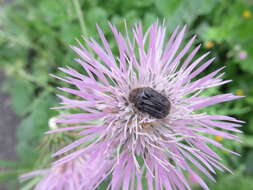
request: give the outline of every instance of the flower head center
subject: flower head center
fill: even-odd
[[[167,97],[158,92],[153,89],[149,87],[144,87],[140,88],[136,88],[131,91],[128,98],[129,100],[140,112],[149,114],[151,116],[158,119],[162,119],[166,117],[169,113],[170,109],[170,102]]]

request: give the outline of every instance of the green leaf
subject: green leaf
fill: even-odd
[[[136,5],[136,6],[141,7],[145,7],[150,6],[153,2],[153,0],[137,0],[139,1],[135,1]]]
[[[80,26],[78,22],[73,22],[65,24],[61,27],[61,31],[60,36],[61,40],[65,42],[66,44],[67,47],[69,44],[73,44],[75,41],[75,39],[80,39],[82,34],[81,35],[81,31]]]
[[[131,10],[130,12],[129,10],[125,16],[126,21],[127,19],[128,24],[134,24],[138,22],[139,21],[139,17],[137,12],[135,10]]]
[[[247,176],[243,175],[242,171],[238,170],[240,171],[236,171],[233,175],[228,175],[224,176],[223,174],[222,178],[219,178],[218,182],[210,186],[210,189],[215,190],[225,190],[223,189],[232,190],[248,190],[253,189],[253,185],[252,181],[253,179],[251,176]]]
[[[64,0],[62,1],[56,1],[46,0],[42,0],[44,1],[40,1],[40,4],[39,9],[43,19],[45,20],[45,22],[51,26],[60,26],[64,23],[67,18],[67,8],[66,4],[70,3]]]
[[[252,134],[253,132],[253,117],[249,118],[248,127],[249,125],[249,130]],[[253,140],[252,141],[253,143]]]
[[[253,52],[253,44],[251,43],[247,43],[249,44],[245,45],[245,51],[247,52],[248,56],[247,55],[246,59],[240,60],[238,60],[240,68],[244,71],[249,73],[252,74],[253,74],[253,69],[252,65],[253,59],[253,54],[250,52]]]
[[[3,183],[5,183],[18,177],[16,176],[18,175],[16,170],[12,170],[10,171],[1,171],[0,174],[0,184]]]
[[[96,26],[97,23],[104,31],[108,28],[107,26],[106,28],[108,20],[107,22],[108,13],[102,8],[98,7],[95,7],[87,11],[84,17],[84,19],[88,24],[90,26],[89,31],[91,31],[91,34],[97,33]]]
[[[156,0],[155,2],[156,8],[157,6],[158,11],[160,11],[162,15],[166,16],[173,15],[173,13],[175,13],[180,6],[183,1],[184,0]],[[180,16],[179,14],[178,16]]]
[[[243,144],[243,146],[252,148],[253,146],[253,136],[248,135],[244,135],[241,137]]]
[[[34,177],[36,178],[31,178],[33,179],[29,180],[30,181],[25,184],[25,186],[24,184],[20,190],[30,190],[34,189],[34,188],[36,185],[37,184],[40,182],[41,178],[39,177]]]
[[[16,162],[4,160],[0,160],[0,166],[3,167],[15,167],[19,164]]]
[[[253,150],[252,150],[247,154],[246,163],[245,161],[246,165],[246,170],[247,174],[248,174],[252,175],[253,173],[253,164],[252,166],[253,160]]]
[[[33,93],[34,88],[32,84],[24,80],[20,79],[11,82],[10,95],[11,93],[11,104],[16,113],[21,116],[25,115],[29,110],[30,105],[31,105]]]
[[[54,97],[53,98],[51,94],[45,93],[40,96],[33,102],[32,107],[31,107],[33,111],[27,118],[23,120],[21,124],[17,130],[18,143],[17,147],[17,151],[22,159],[27,160],[31,159],[36,156],[36,151],[35,147],[37,147],[39,140],[44,134],[44,132],[48,130],[48,122],[49,118],[56,114],[56,112],[52,110],[48,109],[53,106],[54,106],[56,101]]]
[[[204,0],[206,1],[198,0],[192,0],[190,1],[184,1],[185,7],[186,9],[187,7],[187,12],[189,9],[191,13],[199,15],[205,15],[210,13],[217,3],[219,3],[219,0]]]

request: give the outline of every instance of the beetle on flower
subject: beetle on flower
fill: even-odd
[[[60,165],[74,159],[92,150],[97,150],[107,158],[111,165],[108,171],[101,172],[101,176],[105,177],[111,175],[111,181],[108,188],[115,190],[122,189],[157,189],[180,190],[191,189],[187,176],[191,176],[200,185],[207,190],[207,186],[200,176],[199,171],[214,181],[215,170],[230,170],[221,163],[221,159],[208,145],[216,146],[226,151],[236,154],[222,146],[223,145],[204,134],[240,141],[238,137],[230,132],[240,132],[238,128],[242,122],[229,116],[201,113],[201,109],[218,103],[234,100],[241,97],[229,93],[208,97],[200,95],[203,90],[230,82],[229,80],[222,80],[222,67],[205,76],[198,76],[213,62],[214,58],[207,59],[209,52],[195,58],[200,46],[192,48],[196,36],[192,37],[187,44],[181,47],[186,30],[186,26],[180,30],[178,26],[167,41],[167,33],[164,24],[155,23],[144,34],[140,24],[133,27],[130,35],[127,29],[125,37],[111,23],[110,26],[118,47],[117,56],[112,50],[101,29],[98,26],[98,31],[101,41],[101,45],[93,39],[84,40],[91,51],[90,53],[79,41],[79,47],[71,47],[78,54],[80,58],[75,59],[83,68],[87,75],[85,75],[69,67],[59,69],[71,76],[65,77],[55,77],[74,86],[74,88],[58,88],[61,90],[82,98],[78,100],[60,96],[63,105],[59,109],[79,109],[80,113],[65,115],[57,122],[70,126],[53,130],[48,133],[79,130],[82,137],[54,154],[54,156],[58,156],[69,151],[73,151],[54,163]],[[101,122],[86,124],[94,120],[100,120]],[[147,180],[144,188],[143,179]]]

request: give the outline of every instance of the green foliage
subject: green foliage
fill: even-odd
[[[13,107],[17,114],[21,115],[19,116],[24,116],[29,110],[29,104],[30,104],[33,97],[33,86],[27,81],[18,80],[12,83],[10,90],[11,100],[11,102]]]
[[[26,160],[33,158],[37,154],[35,149],[31,149],[31,146],[36,147],[38,144],[38,139],[39,139],[44,136],[44,131],[45,133],[48,129],[48,122],[49,118],[56,114],[55,113],[55,112],[49,109],[53,105],[54,105],[56,101],[52,95],[45,94],[41,94],[43,95],[38,96],[31,106],[31,108],[32,112],[22,121],[18,129],[17,130],[17,137],[20,143],[17,146],[17,152],[18,152],[21,159]]]
[[[243,173],[244,169],[243,167],[239,167],[239,169],[232,175],[230,175],[222,176],[221,180],[216,184],[211,185],[210,189],[215,190],[222,190],[226,189],[231,190],[239,190],[237,189],[244,190],[248,190],[253,189],[253,185],[252,180],[253,180],[252,176],[245,176]]]
[[[253,5],[250,0],[144,0],[63,0],[59,1],[45,0],[18,0],[0,7],[0,68],[4,70],[8,76],[8,80],[5,86],[11,97],[11,104],[13,108],[23,119],[17,131],[18,144],[16,148],[20,159],[19,163],[0,162],[4,166],[9,169],[0,173],[0,183],[12,179],[16,179],[19,174],[40,166],[39,157],[41,150],[38,148],[44,134],[48,129],[48,120],[58,113],[49,109],[57,104],[55,87],[66,85],[48,76],[50,73],[61,75],[56,67],[69,66],[79,69],[81,68],[73,61],[74,54],[67,45],[76,44],[76,39],[82,40],[81,36],[91,36],[97,39],[96,30],[96,23],[100,25],[112,46],[116,47],[112,40],[112,36],[107,23],[112,21],[122,32],[124,28],[124,20],[130,25],[139,21],[143,22],[143,26],[146,30],[150,24],[154,23],[157,19],[161,20],[165,19],[169,31],[173,30],[178,25],[188,24],[190,36],[194,33],[198,34],[198,43],[213,42],[213,47],[204,45],[205,51],[212,49],[217,61],[204,74],[222,66],[226,66],[226,72],[225,79],[232,79],[233,83],[228,84],[221,88],[211,89],[203,94],[204,96],[232,92],[246,96],[244,99],[212,107],[203,111],[213,114],[226,114],[234,116],[246,121],[243,129],[244,133],[242,146],[238,146],[237,143],[225,140],[222,142],[226,147],[243,153],[241,158],[233,158],[223,151],[218,152],[228,165],[237,171],[235,176],[219,176],[217,184],[210,187],[215,190],[226,189],[232,190],[237,189],[253,189],[251,180],[253,173],[252,167],[253,121],[252,117],[253,95],[252,81],[253,77],[253,39],[252,35],[253,29]],[[51,143],[57,143],[50,138],[46,140],[50,149],[43,149],[47,156],[57,148],[51,147]],[[38,179],[36,178],[25,185],[23,189],[31,189]],[[105,181],[99,189],[105,189],[109,181]],[[240,58],[241,52],[247,52],[246,58]],[[48,164],[49,157],[43,161],[43,166]],[[71,138],[62,136],[61,138],[70,142]],[[247,170],[239,168],[239,165],[246,166]]]

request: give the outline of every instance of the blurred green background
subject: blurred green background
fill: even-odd
[[[76,39],[82,40],[81,36],[91,36],[97,39],[96,27],[95,23],[98,23],[105,33],[110,42],[112,47],[116,47],[108,26],[108,21],[113,22],[122,32],[124,29],[124,19],[130,25],[140,21],[145,29],[158,19],[165,20],[169,32],[173,31],[177,25],[182,26],[186,23],[189,27],[186,39],[195,34],[199,35],[195,45],[202,42],[203,46],[201,52],[212,51],[211,55],[216,57],[216,61],[205,73],[212,71],[220,67],[226,66],[224,79],[233,79],[233,82],[219,88],[208,90],[208,95],[226,92],[232,92],[246,97],[236,101],[215,106],[205,111],[213,113],[229,114],[247,122],[243,127],[242,144],[239,144],[225,140],[218,136],[213,136],[215,140],[220,141],[228,147],[241,153],[240,157],[232,156],[223,151],[217,150],[229,167],[233,169],[234,174],[218,174],[216,184],[209,184],[211,190],[253,190],[253,111],[252,107],[253,103],[253,0],[248,0],[11,0],[0,0],[0,69],[7,75],[2,90],[10,95],[12,108],[22,120],[16,132],[17,143],[16,148],[18,160],[14,162],[0,160],[0,167],[5,169],[0,170],[0,183],[7,183],[10,189],[29,189],[29,187],[18,184],[17,175],[45,165],[38,161],[42,151],[52,151],[51,142],[41,147],[40,143],[46,141],[43,133],[48,130],[48,120],[58,112],[48,109],[56,105],[58,101],[55,96],[56,91],[55,87],[65,85],[49,76],[50,73],[62,75],[56,67],[69,66],[79,69],[78,64],[74,63],[73,59],[75,55],[69,47],[70,44],[77,45]],[[193,186],[198,190],[198,186],[192,182]]]

